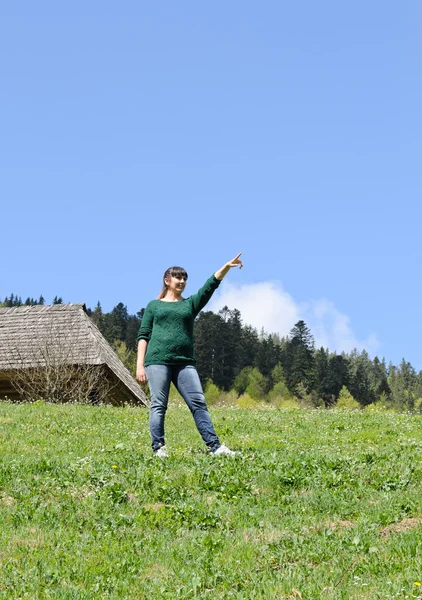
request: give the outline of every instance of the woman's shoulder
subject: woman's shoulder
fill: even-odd
[[[150,310],[157,306],[157,302],[158,303],[161,301],[157,299],[154,299],[149,301],[146,307],[146,310]]]

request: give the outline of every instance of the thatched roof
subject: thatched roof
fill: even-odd
[[[81,365],[105,365],[116,378],[124,400],[147,405],[148,399],[139,385],[115,353],[88,315],[84,303],[76,304],[57,304],[49,306],[26,306],[6,308],[0,308],[0,372],[9,372],[14,369],[20,369],[44,366],[50,360],[59,361],[64,364]]]

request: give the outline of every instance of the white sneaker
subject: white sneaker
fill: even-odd
[[[231,450],[226,446],[223,444],[214,452],[212,453],[215,455],[220,455],[224,454],[227,455],[231,455],[233,456],[237,454],[236,452]]]
[[[158,450],[154,452],[154,455],[160,457],[168,457],[167,449],[163,446],[158,449]]]

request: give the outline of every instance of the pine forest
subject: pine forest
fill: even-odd
[[[243,323],[239,310],[225,307],[217,314],[210,311],[202,311],[195,322],[195,352],[197,367],[209,405],[232,405],[244,408],[253,408],[265,403],[279,408],[310,407],[366,408],[376,410],[388,410],[422,412],[422,371],[418,372],[403,358],[399,366],[378,357],[370,358],[365,350],[339,354],[323,347],[317,348],[311,331],[303,319],[297,322],[286,337],[256,329]],[[100,301],[94,309],[87,308],[88,314],[129,370],[135,375],[137,336],[144,308],[134,315],[129,314],[126,306],[120,302],[109,312],[103,312]],[[44,298],[27,298],[25,302],[14,294],[0,302],[1,307],[44,304]],[[51,303],[63,303],[63,298],[56,296]],[[171,391],[177,396],[176,390]]]

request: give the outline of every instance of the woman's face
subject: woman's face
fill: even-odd
[[[168,288],[168,290],[173,292],[177,295],[180,295],[186,287],[186,279],[183,275],[179,275],[175,276],[172,275],[164,280]]]

